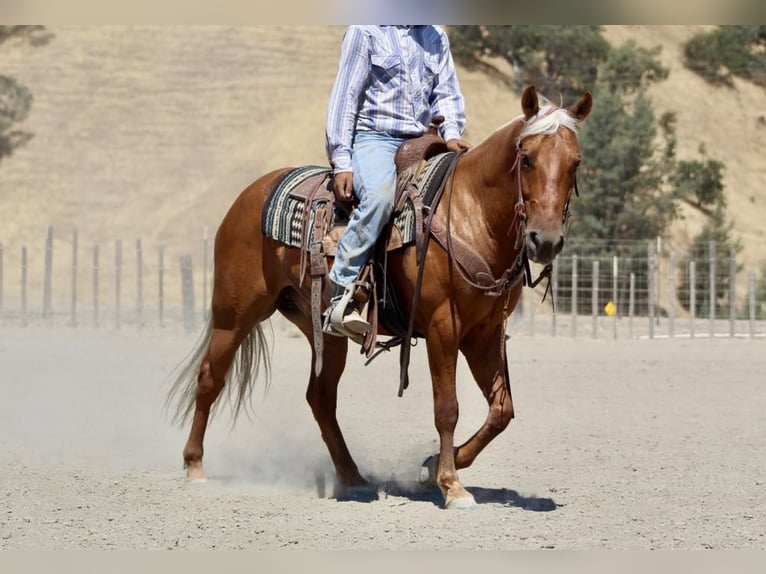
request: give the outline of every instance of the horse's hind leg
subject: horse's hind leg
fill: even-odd
[[[307,389],[306,397],[335,467],[338,481],[343,485],[349,487],[366,485],[367,481],[361,476],[346,444],[336,417],[338,384],[345,366],[347,347],[347,342],[346,338],[330,337],[325,337],[325,345],[323,355],[323,369],[319,376],[315,376],[313,368]],[[312,351],[312,362],[314,356]]]
[[[200,481],[206,479],[202,464],[204,435],[206,431],[211,408],[224,386],[226,374],[231,366],[242,337],[235,330],[213,329],[207,352],[199,368],[192,425],[188,439],[183,451],[184,465],[187,470],[187,481]]]
[[[324,336],[323,365],[321,373],[317,376],[313,367],[315,356],[309,306],[305,301],[296,297],[291,297],[288,304],[284,301],[279,310],[299,328],[312,346],[312,368],[306,393],[306,397],[334,465],[338,481],[343,485],[349,487],[366,485],[367,481],[361,476],[348,448],[337,420],[337,392],[340,379],[345,368],[348,345],[348,341],[345,337]]]

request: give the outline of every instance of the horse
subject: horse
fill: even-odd
[[[485,447],[508,426],[514,415],[506,355],[506,321],[518,303],[531,262],[549,265],[563,248],[571,195],[576,189],[576,171],[581,160],[576,130],[592,109],[592,93],[586,92],[569,108],[553,105],[530,84],[521,95],[522,113],[457,158],[444,198],[437,205],[430,221],[447,227],[447,247],[429,241],[421,258],[411,244],[388,253],[387,272],[407,314],[418,301],[411,318],[415,333],[424,338],[432,384],[435,427],[439,438],[439,449],[422,464],[422,482],[440,487],[445,508],[472,508],[476,501],[459,480],[458,470],[469,467]],[[277,310],[302,332],[312,349],[312,361],[317,361],[312,324],[309,280],[301,282],[301,250],[265,236],[261,227],[261,215],[268,196],[290,167],[266,173],[243,190],[235,200],[217,230],[214,249],[214,278],[209,320],[189,360],[169,392],[168,401],[176,404],[176,418],[192,423],[183,454],[187,481],[204,480],[203,442],[212,407],[227,384],[235,415],[247,404],[259,369],[269,370],[269,349],[261,327]],[[305,395],[333,463],[338,483],[346,488],[369,486],[350,454],[336,417],[337,389],[345,366],[349,339],[323,334],[323,367],[319,373],[312,369]],[[456,365],[461,352],[489,408],[483,425],[463,444],[454,445],[454,432],[457,424]],[[479,281],[456,257],[450,242],[460,242],[481,261],[486,275]]]

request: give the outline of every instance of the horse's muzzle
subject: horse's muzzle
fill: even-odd
[[[543,264],[550,263],[562,250],[564,243],[564,237],[560,234],[546,233],[534,230],[530,230],[527,234],[526,247],[527,245],[527,254],[530,260],[536,263]]]

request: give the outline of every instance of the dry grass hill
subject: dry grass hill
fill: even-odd
[[[0,242],[4,247],[6,277],[16,276],[21,245],[28,245],[32,286],[41,274],[45,228],[51,224],[55,232],[55,263],[63,271],[71,262],[67,246],[76,225],[83,251],[101,244],[104,258],[112,257],[114,239],[122,239],[128,247],[141,237],[149,266],[155,263],[150,251],[164,244],[169,262],[182,253],[199,254],[203,227],[213,232],[237,193],[259,175],[277,166],[325,163],[323,123],[343,29],[339,27],[207,27],[53,27],[54,41],[42,48],[10,43],[0,47],[0,74],[12,75],[31,89],[35,99],[32,111],[22,127],[36,134],[29,144],[0,163]],[[755,271],[766,258],[766,237],[760,217],[766,203],[766,124],[766,91],[738,81],[734,89],[712,88],[681,65],[681,43],[700,27],[680,26],[609,26],[605,35],[616,44],[632,39],[644,46],[662,45],[662,61],[671,68],[671,77],[650,92],[659,110],[674,110],[678,116],[679,156],[694,157],[703,142],[710,156],[725,162],[729,213],[745,246],[743,263]],[[468,104],[468,138],[476,142],[519,112],[518,98],[498,80],[461,68],[460,77]],[[691,209],[670,234],[682,246],[700,227],[700,218]],[[6,298],[17,296],[15,283],[6,278]],[[86,264],[81,264],[82,282],[88,281]]]

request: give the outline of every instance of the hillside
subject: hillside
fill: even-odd
[[[31,282],[40,274],[45,226],[55,227],[57,266],[70,264],[66,246],[76,225],[83,250],[100,243],[109,258],[115,238],[130,243],[141,237],[147,251],[166,245],[169,260],[183,253],[199,253],[203,227],[213,232],[234,198],[248,183],[272,167],[325,162],[323,125],[327,100],[335,74],[342,27],[264,27],[242,28],[208,27],[52,27],[55,38],[49,45],[37,48],[16,44],[0,46],[0,73],[14,76],[34,93],[35,101],[29,118],[21,127],[36,134],[29,144],[0,164],[0,241],[5,247],[6,274],[15,278],[21,244],[30,246]],[[734,89],[712,88],[681,66],[681,43],[700,27],[676,26],[610,26],[605,30],[609,40],[619,44],[631,38],[643,46],[663,45],[662,60],[672,71],[669,79],[651,90],[658,111],[674,110],[678,117],[679,156],[696,158],[699,145],[704,142],[710,156],[726,163],[725,179],[730,215],[745,246],[743,264],[754,271],[766,258],[766,234],[759,220],[766,203],[766,169],[763,157],[766,139],[766,92],[739,81]],[[460,69],[460,78],[468,103],[468,139],[478,141],[519,112],[518,99],[498,80],[477,72]],[[681,247],[700,227],[700,217],[690,208],[671,234]],[[6,297],[14,296],[14,286],[6,286]]]

